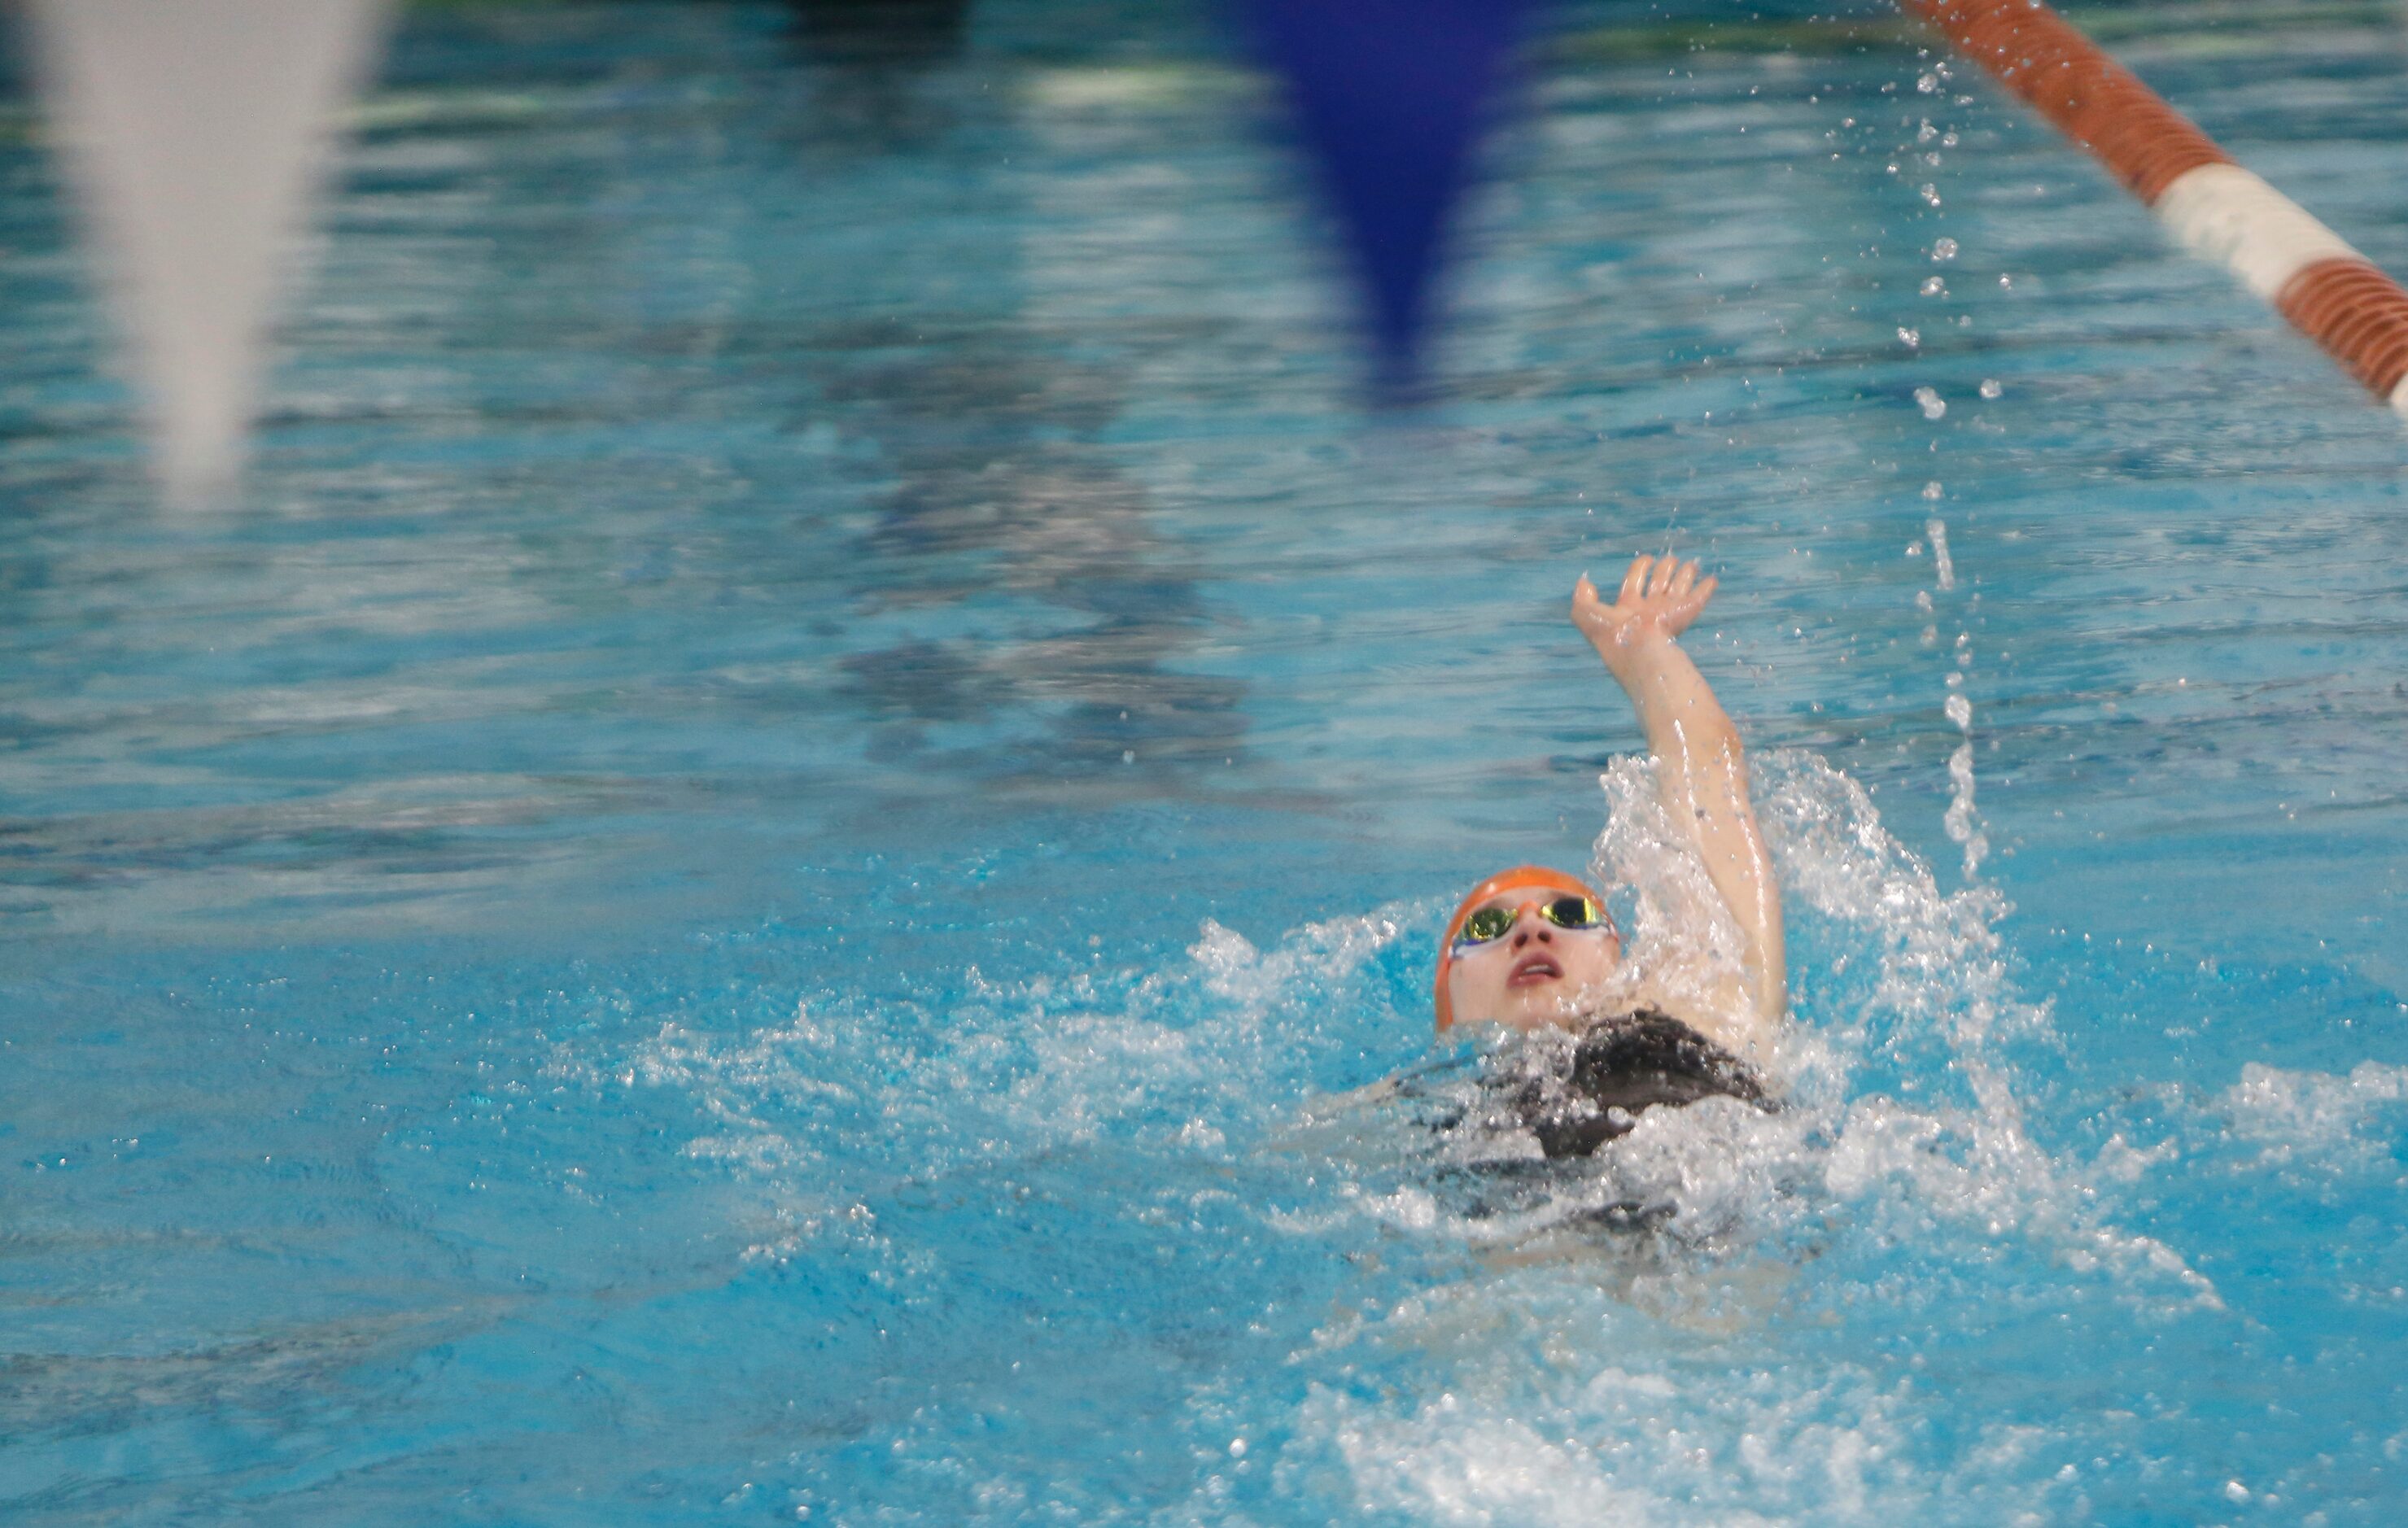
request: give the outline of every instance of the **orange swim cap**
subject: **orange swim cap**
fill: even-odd
[[[1486,878],[1468,893],[1455,910],[1442,936],[1435,985],[1437,1032],[1443,1035],[1454,1023],[1448,983],[1455,941],[1471,912],[1484,902],[1503,893],[1539,887],[1579,891],[1603,908],[1604,897],[1579,877],[1541,866],[1523,864]]]

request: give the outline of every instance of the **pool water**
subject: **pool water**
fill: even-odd
[[[352,144],[243,499],[205,515],[153,510],[97,308],[20,94],[0,149],[0,1500],[9,1522],[2396,1523],[2408,1509],[2407,588],[2402,427],[2220,272],[2179,256],[2092,165],[1894,24],[1675,24],[1628,7],[1561,11],[1470,219],[1427,412],[1374,421],[1314,215],[1201,17],[992,6],[959,58],[899,76],[811,66],[773,7],[615,5],[411,10]],[[1563,617],[1573,578],[1669,546],[1723,581],[1690,643],[1746,733],[1791,917],[1790,1107],[1659,1112],[1600,1162],[1510,1182],[1365,1084],[1418,1066],[1425,1101],[1464,1076],[1427,1045],[1430,947],[1458,889],[1499,864],[1599,860],[1627,917],[1683,874],[1637,764],[1635,724]],[[2231,150],[2394,271],[2408,269],[2408,27],[2389,6],[2102,12],[2098,33]],[[1598,1230],[1589,1211],[1634,1200],[1673,1212],[1650,1235]]]

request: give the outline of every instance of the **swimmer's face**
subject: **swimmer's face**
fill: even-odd
[[[1604,987],[1621,957],[1621,943],[1607,922],[1588,929],[1562,929],[1541,915],[1540,906],[1558,896],[1586,894],[1578,888],[1524,888],[1498,893],[1470,909],[1501,908],[1515,915],[1509,931],[1493,940],[1455,950],[1447,974],[1448,992],[1455,1022],[1497,1022],[1524,1030],[1574,1022],[1587,1016],[1586,999]]]

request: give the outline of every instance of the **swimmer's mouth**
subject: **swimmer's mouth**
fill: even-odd
[[[1514,964],[1510,973],[1507,983],[1509,988],[1519,988],[1552,980],[1560,980],[1564,974],[1560,966],[1549,956],[1542,953],[1532,953]]]

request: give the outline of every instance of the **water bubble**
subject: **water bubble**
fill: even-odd
[[[1979,385],[1979,395],[1985,400],[1995,400],[2002,395],[2003,389],[2001,383],[1997,378],[1985,378]]]
[[[1959,244],[1952,237],[1942,236],[1935,241],[1931,252],[1931,258],[1936,263],[1943,263],[1954,260],[1959,252]]]
[[[1927,182],[1918,187],[1918,193],[1927,205],[1938,208],[1942,204],[1942,199],[1934,183]]]
[[[1942,495],[1944,491],[1942,482],[1935,480],[1927,482],[1922,491],[1922,497],[1928,501],[1938,501]]]
[[[1921,120],[1915,138],[1918,143],[1929,143],[1939,136],[1939,131],[1928,118]]]
[[[1944,282],[1942,278],[1935,276],[1925,279],[1920,288],[1921,294],[1928,297],[1944,295],[1946,291]]]
[[[1926,73],[1917,78],[1916,86],[1918,93],[1928,94],[1935,93],[1939,91],[1941,80],[1936,73]]]
[[[1947,405],[1934,388],[1925,386],[1916,388],[1914,395],[1927,421],[1936,421],[1943,417],[1947,410]]]
[[[1918,348],[1920,343],[1919,332],[1914,329],[1901,326],[1896,330],[1899,340],[1909,349]]]
[[[2013,284],[2011,276],[2002,273],[1999,278],[1999,283],[2001,289],[2012,289]]]

